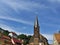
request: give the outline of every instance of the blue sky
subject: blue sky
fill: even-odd
[[[24,33],[25,34],[33,34],[34,28],[33,29],[34,25],[34,21],[36,16],[38,16],[40,28],[40,33],[46,37],[48,39],[49,43],[54,43],[52,42],[53,38],[53,34],[59,31],[60,29],[60,0],[0,0],[0,27],[7,30],[15,32],[18,34]]]

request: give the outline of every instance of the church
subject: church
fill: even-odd
[[[38,17],[36,17],[36,19],[34,23],[34,33],[29,42],[29,45],[49,45],[48,42],[48,41],[44,36],[39,33],[40,32],[39,29]]]

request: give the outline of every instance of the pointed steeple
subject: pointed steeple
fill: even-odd
[[[36,19],[34,23],[34,36],[35,38],[39,38],[39,28],[38,17],[36,15]]]
[[[36,19],[34,23],[34,27],[39,27],[38,21],[38,17],[36,15]]]

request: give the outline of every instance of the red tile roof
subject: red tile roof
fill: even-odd
[[[3,35],[0,39],[0,41],[4,42],[2,41],[8,40],[8,42],[6,43],[11,44],[9,43],[13,44],[11,40],[11,39],[15,42],[13,43],[17,43],[21,44],[22,42],[22,40],[18,40],[17,38],[11,38],[8,36]]]
[[[0,41],[3,42],[6,40],[7,42],[5,43],[10,44],[12,44],[11,40],[6,36],[2,36],[4,37],[0,38]]]
[[[10,39],[10,37],[3,35],[2,38],[5,39]]]
[[[19,40],[15,38],[12,38],[12,40],[16,43],[21,43],[22,41],[23,40]]]

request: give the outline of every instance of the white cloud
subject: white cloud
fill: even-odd
[[[18,1],[8,0],[1,0],[2,3],[4,3],[14,9],[15,11],[20,10],[29,10],[29,11],[38,9],[43,8],[48,8],[46,6],[35,2],[29,2],[20,0],[18,3]]]
[[[14,28],[7,25],[0,23],[0,28],[5,29],[3,30],[7,30],[11,32],[15,32],[17,35],[22,34],[24,34],[28,36],[28,35],[32,35],[34,34],[30,34],[19,32],[13,29]],[[22,28],[26,29],[26,27],[23,27],[19,29],[23,30],[22,29]]]
[[[12,27],[7,26],[7,25],[0,23],[0,28],[11,31],[15,31],[12,29]]]
[[[32,23],[31,22],[20,19],[13,18],[6,16],[0,16],[0,19],[2,19],[14,21],[25,24],[32,25],[34,24]]]
[[[26,33],[22,33],[15,30],[14,30],[15,28],[13,28],[12,26],[10,26],[0,23],[0,28],[4,29],[4,30],[8,30],[9,32],[15,32],[18,36],[19,34],[25,34],[26,35]],[[20,30],[26,29],[26,27],[22,27],[22,28],[20,28]],[[27,34],[27,36],[31,34]],[[24,28],[22,29],[22,28]]]
[[[33,36],[33,34],[23,33],[24,32],[19,32],[15,31],[17,32],[13,31],[18,35],[23,34],[28,36],[29,35]]]
[[[53,35],[51,34],[41,34],[49,40],[53,40]]]

